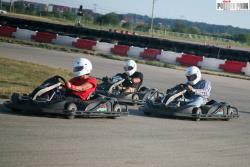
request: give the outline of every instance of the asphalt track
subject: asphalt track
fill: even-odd
[[[250,81],[209,75],[204,75],[204,78],[210,79],[213,85],[212,94],[212,98],[229,102],[238,107],[241,111],[241,115],[239,119],[230,121],[206,121],[196,122],[185,120],[172,119],[155,117],[144,117],[142,113],[135,108],[130,108],[130,116],[119,118],[114,120],[108,119],[82,119],[68,120],[56,118],[16,115],[7,110],[2,106],[0,106],[0,167],[19,166],[27,167],[40,166],[74,166],[78,167],[87,166],[101,167],[106,166],[146,166],[150,167],[155,166],[216,166],[228,167],[243,166],[248,167],[250,163],[250,130],[249,126],[250,120],[250,89],[249,85]],[[100,77],[107,75],[109,76],[117,72],[122,71],[122,62],[85,55],[68,53],[16,45],[0,43],[0,57],[5,57],[57,67],[71,69],[72,61],[77,57],[87,57],[93,62],[94,68],[93,75]],[[155,67],[144,65],[139,65],[139,70],[144,72],[145,78],[145,84],[164,90],[176,84],[184,81],[184,71]]]

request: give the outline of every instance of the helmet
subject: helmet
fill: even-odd
[[[127,60],[125,61],[124,62],[124,69],[127,75],[132,76],[137,70],[137,65],[135,61],[133,60]]]
[[[188,67],[186,70],[186,74],[185,74],[187,78],[189,84],[194,85],[200,81],[201,79],[201,73],[199,68],[195,66],[190,66],[192,67]]]
[[[73,71],[74,75],[78,77],[83,75],[90,74],[92,70],[92,64],[88,59],[84,58],[80,58],[76,59],[73,65]]]

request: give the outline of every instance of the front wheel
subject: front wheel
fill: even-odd
[[[66,116],[67,119],[74,119],[75,117],[75,112],[77,111],[77,107],[75,103],[71,103],[67,105],[66,110],[67,114],[66,112],[67,115]]]

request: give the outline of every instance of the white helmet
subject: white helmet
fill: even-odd
[[[90,74],[92,70],[92,64],[88,59],[84,58],[80,58],[76,59],[73,65],[73,71],[74,75],[78,77],[83,75]]]
[[[187,78],[189,84],[194,85],[198,83],[201,79],[201,73],[199,68],[195,66],[191,66],[192,67],[188,67],[186,70],[186,74],[185,74]]]
[[[127,60],[125,61],[124,62],[124,69],[127,75],[132,76],[137,70],[137,65],[135,61],[133,60]]]

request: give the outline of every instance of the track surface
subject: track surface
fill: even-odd
[[[208,75],[203,76],[213,82],[212,98],[230,102],[241,110],[241,118],[227,122],[221,121],[208,121],[194,122],[186,120],[181,120],[153,117],[144,117],[142,113],[135,108],[130,109],[130,116],[119,118],[115,120],[105,119],[82,119],[68,120],[57,118],[40,117],[16,115],[7,110],[2,106],[0,106],[0,167],[15,166],[22,166],[26,167],[41,166],[101,166],[137,166],[205,166],[244,166],[248,167],[250,163],[250,130],[249,126],[250,120],[250,93],[249,81]],[[74,54],[28,47],[24,46],[0,43],[0,57],[5,57],[57,67],[71,69],[72,60],[76,57],[87,57],[93,62],[94,66],[93,75],[100,76],[111,75],[116,73],[122,71],[122,62],[84,55]],[[139,70],[145,74],[145,84],[164,90],[176,84],[184,81],[184,72],[176,70],[155,67],[144,65],[139,65]]]

